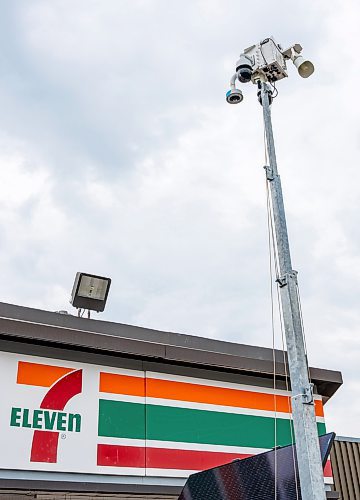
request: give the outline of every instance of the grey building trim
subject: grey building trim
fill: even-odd
[[[121,357],[121,361],[133,366],[139,366],[139,362],[143,363],[155,363],[157,370],[159,365],[168,371],[169,367],[176,369],[183,367],[206,371],[206,378],[213,371],[229,374],[240,374],[257,378],[270,379],[273,373],[272,349],[209,339],[195,336],[160,331],[117,323],[87,319],[8,304],[0,303],[0,340],[6,345],[27,346],[27,353],[36,347],[45,349],[50,358],[53,349],[60,349],[64,352],[71,352],[73,356],[77,354],[84,362],[90,362],[96,356],[99,362],[99,356],[108,362],[113,359]],[[316,385],[318,393],[322,395],[325,402],[335,393],[342,383],[341,372],[314,368],[310,368],[311,379]],[[284,379],[286,371],[282,351],[275,351],[276,369],[279,379]]]
[[[336,438],[335,439],[339,441],[351,442],[356,443],[360,443],[360,438],[351,437],[341,436],[336,436]]]
[[[120,488],[114,489],[111,487],[106,489],[102,483],[94,487],[95,484],[81,483],[80,489],[77,483],[58,483],[50,484],[46,482],[26,481],[13,482],[0,480],[0,496],[5,495],[7,491],[12,495],[7,498],[15,499],[24,497],[20,492],[26,492],[26,498],[42,498],[42,497],[60,500],[66,500],[71,499],[73,494],[80,493],[82,499],[87,500],[95,498],[103,498],[109,500],[109,495],[114,494],[114,498],[126,500],[177,500],[180,493],[181,489],[173,489],[171,492],[169,488],[163,488],[162,490],[150,491],[149,488],[143,488],[133,484],[131,491],[124,491]],[[339,499],[339,494],[336,492],[326,492],[326,499]],[[34,493],[33,497],[30,492]]]
[[[158,487],[160,486],[181,489],[186,482],[185,478],[162,477],[150,476],[132,476],[91,473],[81,473],[46,471],[25,470],[5,469],[0,469],[0,481],[5,480],[10,480],[35,481],[57,483],[62,482],[71,483],[75,482],[80,483],[93,483],[126,484],[139,485],[152,487],[154,486]]]
[[[178,497],[182,488],[169,486],[153,485],[132,484],[130,483],[126,484],[94,482],[88,483],[83,482],[55,481],[27,480],[5,479],[0,479],[0,490],[14,490],[19,491],[23,490],[30,491],[36,491],[41,490],[47,492],[63,492],[100,493],[125,493],[135,495],[139,495],[139,500],[144,499],[144,495],[174,495],[174,499]]]
[[[0,497],[5,500],[85,500],[97,500],[95,499],[109,500],[177,500],[179,495],[139,494],[135,495],[131,493],[99,493],[93,492],[89,493],[65,491],[59,492],[53,491],[49,492],[37,490],[33,490],[30,492],[26,490],[21,491],[15,490],[0,490]]]

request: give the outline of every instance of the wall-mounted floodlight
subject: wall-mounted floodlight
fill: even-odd
[[[75,308],[86,310],[91,311],[91,310],[99,312],[104,311],[105,306],[109,291],[111,282],[111,279],[104,277],[78,272],[76,275],[72,291],[70,302]]]

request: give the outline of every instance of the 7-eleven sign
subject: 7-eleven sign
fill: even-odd
[[[11,407],[10,426],[24,428],[33,429],[33,434],[30,455],[30,462],[44,462],[57,463],[58,442],[60,432],[81,432],[81,414],[67,413],[65,409],[67,404],[73,397],[82,392],[82,369],[75,369],[58,366],[21,361],[19,360],[17,370],[17,384],[21,384],[44,387],[48,388],[37,408],[33,409],[25,407]]]

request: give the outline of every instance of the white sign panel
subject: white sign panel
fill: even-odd
[[[137,411],[140,415],[132,422],[127,416],[126,396],[120,396],[111,392],[114,384],[111,377],[116,377],[116,383],[126,385],[127,381],[144,379],[144,373],[140,371],[120,369],[53,359],[0,352],[0,380],[2,399],[0,413],[0,468],[34,470],[135,475],[145,475],[145,421],[144,398],[138,397]],[[121,433],[129,437],[121,439]]]

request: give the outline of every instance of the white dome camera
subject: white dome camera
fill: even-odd
[[[239,59],[236,64],[236,70],[237,76],[239,81],[243,83],[247,83],[251,81],[251,78],[253,74],[253,69],[252,62],[251,58],[245,55],[246,54],[241,54]]]
[[[227,92],[226,95],[226,101],[230,104],[236,104],[240,103],[243,99],[243,95],[241,90],[234,88],[233,88]]]

